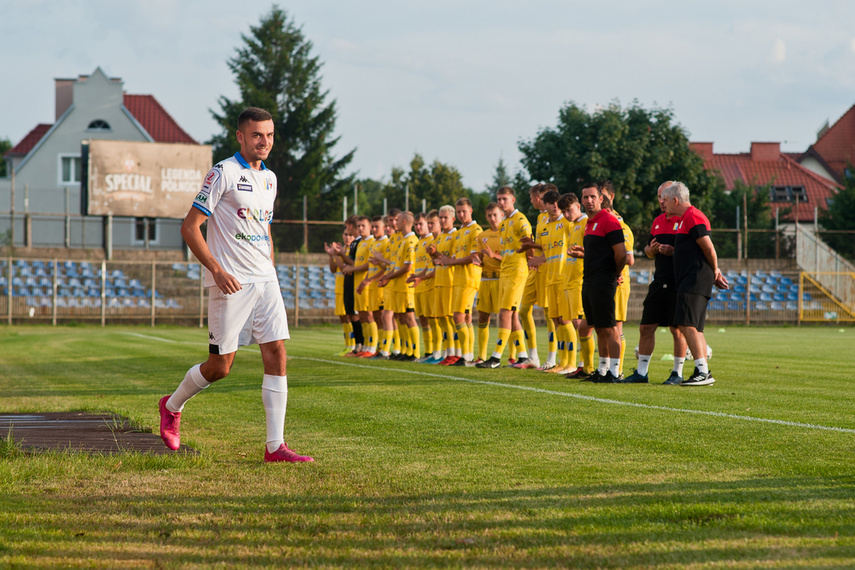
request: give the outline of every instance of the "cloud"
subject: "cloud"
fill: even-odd
[[[783,63],[786,59],[786,45],[783,39],[777,38],[774,43],[772,51],[772,58],[773,62],[778,63]]]

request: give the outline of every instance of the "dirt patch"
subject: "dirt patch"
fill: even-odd
[[[149,453],[159,455],[178,453],[199,454],[195,449],[183,445],[176,451],[169,450],[162,441],[159,434],[147,433],[132,425],[128,419],[114,414],[106,413],[61,412],[57,413],[0,414],[0,438],[5,439],[11,434],[12,440],[26,452],[37,452],[63,450],[91,453],[102,453],[113,454],[131,452]]]

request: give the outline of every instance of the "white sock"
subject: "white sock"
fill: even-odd
[[[678,376],[683,377],[683,368],[685,360],[685,357],[674,357],[674,365],[673,369],[675,373],[676,372]]]
[[[650,360],[652,355],[641,355],[640,353],[639,357],[637,370],[638,374],[643,376],[648,374]]]
[[[600,357],[599,362],[598,371],[600,375],[605,375],[609,371],[610,367],[610,358],[606,357]]]
[[[698,359],[694,360],[694,363],[700,373],[707,373],[709,372],[707,362],[705,358],[701,358],[703,359]]]
[[[554,352],[548,352],[548,356],[547,358],[546,365],[551,366],[556,366],[557,352],[552,351]]]
[[[262,388],[262,400],[266,416],[267,437],[266,442],[268,451],[272,453],[278,449],[284,442],[284,428],[287,400],[287,376],[279,376],[264,374]]]
[[[610,364],[609,369],[614,377],[617,378],[620,376],[620,358],[610,358]]]
[[[174,413],[181,412],[186,402],[204,389],[211,385],[202,375],[200,371],[201,364],[197,364],[189,369],[181,383],[166,403],[167,410]]]
[[[530,358],[529,355],[526,350],[519,350],[518,348],[517,355],[517,359],[518,361],[523,358]]]
[[[434,352],[432,358],[441,360],[443,359],[442,352],[443,351],[439,350]]]
[[[537,348],[532,348],[528,350],[528,357],[532,360],[539,360],[537,350]]]

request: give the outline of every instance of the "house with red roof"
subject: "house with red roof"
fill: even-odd
[[[773,211],[778,210],[782,215],[789,209],[788,221],[814,222],[815,208],[827,209],[829,202],[837,192],[840,184],[834,180],[810,169],[796,160],[799,156],[781,152],[779,142],[751,142],[750,152],[736,153],[714,153],[712,142],[691,142],[691,146],[704,160],[706,169],[717,172],[723,179],[727,190],[732,190],[737,181],[756,188],[770,186],[769,201]]]
[[[855,165],[855,105],[853,105],[831,126],[826,125],[819,131],[816,142],[797,158],[798,162],[806,168],[826,178],[830,178],[842,185],[844,181],[847,168],[851,165]]]
[[[19,215],[26,211],[36,214],[81,214],[81,185],[83,164],[81,142],[93,139],[109,139],[119,141],[171,143],[199,145],[176,121],[152,95],[133,95],[124,92],[122,79],[108,76],[98,67],[91,75],[55,79],[55,122],[38,124],[4,155],[7,163],[15,173],[15,210]],[[115,221],[113,240],[115,246],[119,248],[152,247],[171,249],[184,247],[179,231],[180,220],[129,218]],[[44,224],[39,231],[38,243],[63,246],[68,237],[62,224]],[[10,180],[2,180],[0,184],[0,198],[9,204]],[[87,217],[78,223],[100,225],[100,218]],[[8,228],[8,220],[0,220],[0,232]],[[16,227],[17,237],[22,232]],[[86,243],[73,245],[92,246]]]

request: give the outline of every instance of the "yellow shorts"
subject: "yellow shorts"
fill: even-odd
[[[342,316],[346,315],[344,304],[344,297],[343,293],[336,293],[335,298],[335,305],[334,314],[337,316]]]
[[[566,300],[569,310],[570,319],[585,319],[582,303],[581,288],[574,288],[572,289],[566,289],[565,294]]]
[[[567,321],[571,320],[569,316],[571,314],[569,304],[565,292],[565,283],[552,284],[547,286],[547,314],[550,319],[561,318]]]
[[[526,284],[526,280],[524,274],[511,275],[512,274],[502,274],[500,278],[499,293],[499,308],[501,309],[517,311],[520,308],[521,302]]]
[[[615,298],[615,320],[623,322],[627,321],[628,308],[628,304],[630,296],[630,287],[623,285],[617,287]]]
[[[499,285],[500,281],[497,277],[496,279],[482,279],[479,290],[476,309],[480,312],[487,313],[497,313],[499,309]]]
[[[539,276],[537,271],[529,270],[525,282],[525,284],[520,303],[520,305],[525,305],[530,306],[536,304],[538,300],[538,293],[537,289]]]
[[[358,312],[364,312],[369,310],[369,303],[368,292],[369,288],[365,287],[361,293],[356,293],[356,289],[354,289],[354,309]]]
[[[414,306],[416,317],[428,317],[432,316],[430,306],[429,291],[414,291]]]
[[[397,314],[402,314],[414,309],[414,293],[413,289],[408,287],[405,291],[396,291],[393,293],[394,303],[391,308],[392,311]]]
[[[435,286],[434,309],[434,317],[440,317],[451,316],[453,312],[452,311],[451,302],[453,291],[453,286]]]
[[[374,285],[367,287],[368,293],[368,303],[369,311],[377,311],[384,307],[384,302],[386,291],[385,289]]]
[[[473,306],[478,289],[474,287],[464,285],[459,287],[457,286],[453,287],[452,300],[452,313],[458,313],[471,314],[473,311]]]

